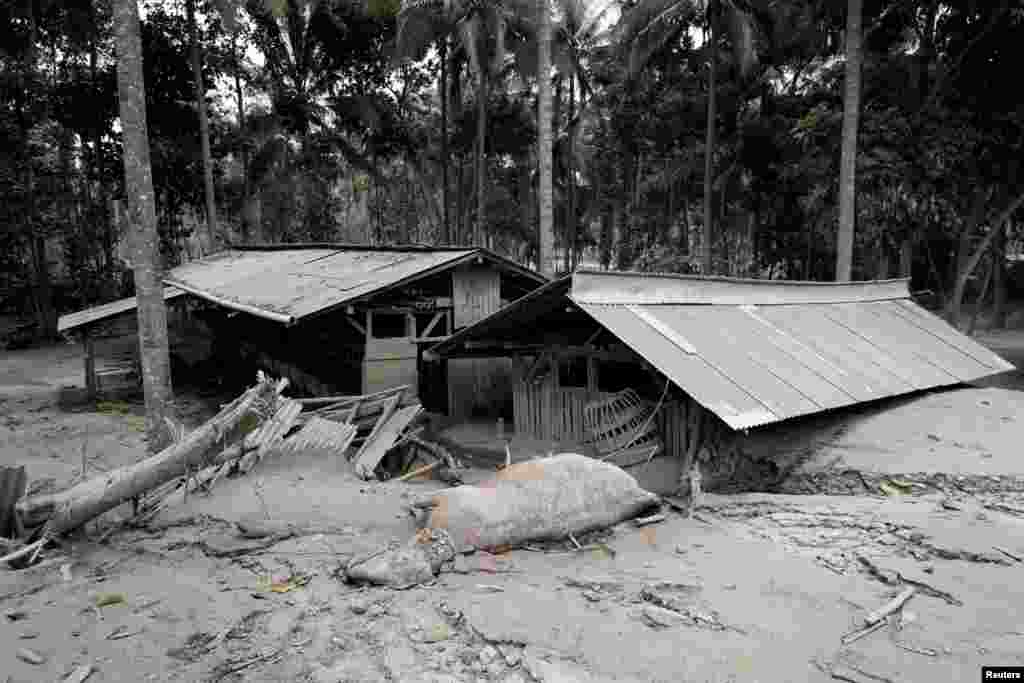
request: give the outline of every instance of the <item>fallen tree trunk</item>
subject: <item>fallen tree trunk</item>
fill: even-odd
[[[154,456],[83,482],[59,493],[28,497],[19,502],[15,508],[27,527],[47,522],[49,535],[58,535],[72,530],[92,519],[175,478],[209,466],[229,443],[239,440],[258,427],[273,410],[280,389],[269,379],[261,377],[259,383],[223,409],[211,420]]]

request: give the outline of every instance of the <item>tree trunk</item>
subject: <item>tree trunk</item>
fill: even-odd
[[[171,480],[211,465],[227,445],[239,440],[255,430],[266,416],[266,407],[275,397],[275,383],[264,379],[202,426],[156,454],[139,462],[121,467],[80,483],[62,492],[29,497],[18,502],[16,509],[26,525],[33,526],[47,522],[50,535],[57,536],[73,530],[102,514],[146,493]]]
[[[150,160],[138,6],[136,0],[115,0],[113,16],[117,63],[118,91],[124,153],[125,187],[132,217],[131,250],[135,281],[142,375],[147,415],[148,448],[153,452],[161,450],[167,439],[165,420],[172,396],[168,349],[167,320],[158,260],[159,256],[155,201]]]
[[[486,176],[487,166],[486,143],[489,88],[489,75],[486,67],[481,64],[479,76],[477,124],[477,141],[476,206],[476,215],[473,238],[473,246],[481,246],[485,230],[486,212]]]
[[[448,122],[448,37],[444,35],[439,44],[440,56],[440,79],[441,139],[442,196],[443,208],[441,243],[447,245],[452,243],[449,213],[449,179]]]
[[[718,32],[717,19],[710,11],[711,6],[709,2],[707,18],[710,36],[708,41],[709,69],[704,178],[704,211],[701,240],[702,258],[702,275],[713,275],[713,257],[712,242],[714,231],[713,183],[714,177],[714,154],[716,146],[717,52]]]
[[[186,5],[190,34],[190,51],[194,80],[195,96],[199,122],[201,149],[204,179],[204,192],[208,246],[210,251],[216,251],[217,220],[213,173],[213,164],[210,146],[208,117],[202,71],[202,57],[197,22],[195,16],[195,0],[187,0]]]
[[[575,75],[570,75],[569,79],[568,98],[566,156],[567,182],[566,188],[567,196],[567,209],[566,224],[567,248],[566,271],[571,272],[575,269],[577,262],[577,252],[578,234],[576,210],[576,185],[575,178],[574,145],[575,127],[574,123],[575,113]]]
[[[243,181],[242,212],[241,228],[243,241],[248,241],[252,233],[251,216],[249,208],[250,197],[252,190],[249,174],[249,152],[248,145],[244,138],[245,132],[245,112],[241,73],[242,56],[239,51],[235,37],[233,37],[232,49],[235,61],[234,76],[234,82],[238,119],[238,125]]]
[[[998,234],[993,242],[993,297],[993,305],[992,328],[997,329],[1002,329],[1006,327],[1007,318],[1006,303],[1007,294],[1006,287],[1006,248],[1009,225],[997,227]]]
[[[842,282],[851,280],[856,212],[856,173],[857,143],[860,103],[862,51],[862,0],[848,0],[844,104],[842,132],[839,190],[840,196],[839,224],[837,237],[836,280]]]
[[[539,204],[539,223],[538,264],[540,273],[551,278],[554,274],[553,187],[552,169],[553,159],[551,69],[551,47],[552,31],[549,0],[537,0],[538,24],[537,34],[538,44],[538,111],[537,136],[539,175],[538,200]]]
[[[960,313],[966,287],[969,278],[980,262],[986,251],[990,249],[992,242],[1000,231],[1004,229],[1006,223],[1017,209],[1024,203],[1024,192],[1015,198],[990,224],[994,226],[988,233],[957,275],[949,313],[950,320],[955,324],[959,321]]]
[[[909,236],[901,242],[900,248],[899,269],[899,277],[904,278],[910,278],[912,274],[913,258],[913,238]]]

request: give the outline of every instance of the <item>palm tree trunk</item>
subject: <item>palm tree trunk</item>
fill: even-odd
[[[118,94],[124,153],[125,189],[129,200],[135,234],[130,239],[135,280],[142,375],[147,415],[148,449],[155,454],[168,442],[165,421],[172,395],[168,347],[167,320],[158,261],[158,240],[155,201],[150,160],[146,112],[145,86],[143,78],[139,14],[137,0],[115,0],[113,6],[114,33],[117,59]]]
[[[575,76],[571,74],[569,78],[567,124],[566,159],[567,181],[566,189],[567,195],[567,213],[566,222],[567,248],[566,271],[570,272],[576,267],[578,235],[576,211],[576,191],[574,158]]]
[[[449,171],[448,130],[448,35],[441,37],[439,48],[440,66],[440,82],[441,134],[442,203],[442,231],[441,240],[443,244],[451,244],[451,232],[449,214]]]
[[[489,77],[487,68],[481,64],[479,76],[477,126],[477,141],[476,208],[476,216],[474,232],[472,242],[474,246],[482,246],[485,231],[486,207],[486,181],[487,159],[486,150],[487,116],[489,89]]]
[[[717,19],[710,10],[712,5],[709,3],[707,15],[710,36],[708,41],[709,69],[704,180],[704,211],[701,240],[702,258],[702,274],[711,276],[713,268],[712,240],[714,232],[713,182],[714,178],[714,154],[716,145],[717,53],[718,32],[717,27]]]
[[[204,193],[207,229],[208,247],[211,251],[215,249],[217,229],[217,222],[213,175],[213,166],[209,135],[209,126],[202,73],[202,58],[195,12],[195,0],[187,0],[186,5],[190,34],[190,49],[200,133],[201,150],[204,179]]]
[[[241,76],[242,58],[237,45],[236,37],[233,36],[232,49],[235,62],[234,69],[234,84],[238,118],[238,126],[240,145],[240,153],[242,168],[243,192],[241,204],[243,216],[240,222],[243,240],[248,241],[251,233],[249,204],[251,192],[251,181],[249,175],[249,151],[247,143],[244,138],[245,128],[245,109]]]
[[[550,277],[554,275],[553,251],[554,247],[553,218],[553,186],[552,169],[553,159],[551,69],[551,46],[552,30],[549,0],[537,0],[538,80],[538,109],[537,136],[539,175],[538,199],[539,209],[538,268],[541,274]]]
[[[992,328],[1001,329],[1006,327],[1007,318],[1006,303],[1007,294],[1006,285],[1006,255],[1007,233],[1009,229],[1009,225],[997,227],[998,233],[993,243],[993,307]]]
[[[839,188],[840,198],[839,223],[837,240],[836,281],[849,281],[852,276],[853,247],[856,212],[856,165],[861,83],[862,43],[862,0],[848,0],[848,9],[846,35],[846,63]]]

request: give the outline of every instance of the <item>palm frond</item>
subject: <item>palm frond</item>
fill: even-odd
[[[629,74],[635,77],[654,56],[695,22],[699,12],[693,0],[647,0],[623,15],[617,28],[618,37],[623,45],[628,46],[629,54]]]

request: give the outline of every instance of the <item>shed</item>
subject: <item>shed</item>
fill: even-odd
[[[176,302],[185,301],[209,333],[218,363],[224,369],[240,360],[249,373],[254,365],[289,378],[298,391],[312,395],[372,393],[401,384],[412,384],[427,407],[459,416],[486,409],[486,388],[499,383],[510,367],[509,360],[469,360],[425,365],[420,350],[447,338],[452,332],[480,320],[546,282],[542,276],[483,248],[381,247],[330,244],[239,246],[170,270],[164,279]],[[90,337],[91,328],[116,309],[118,316],[135,311],[133,299],[62,317],[61,330]]]
[[[967,382],[1012,369],[1012,365],[911,301],[907,280],[841,283],[775,281],[618,272],[580,271],[548,284],[493,315],[457,333],[430,351],[440,357],[507,357],[518,358],[513,417],[516,433],[551,440],[598,444],[609,438],[616,456],[629,453],[630,439],[650,423],[654,448],[689,463],[739,455],[738,434],[801,417],[909,393]],[[647,410],[637,408],[634,394]]]

